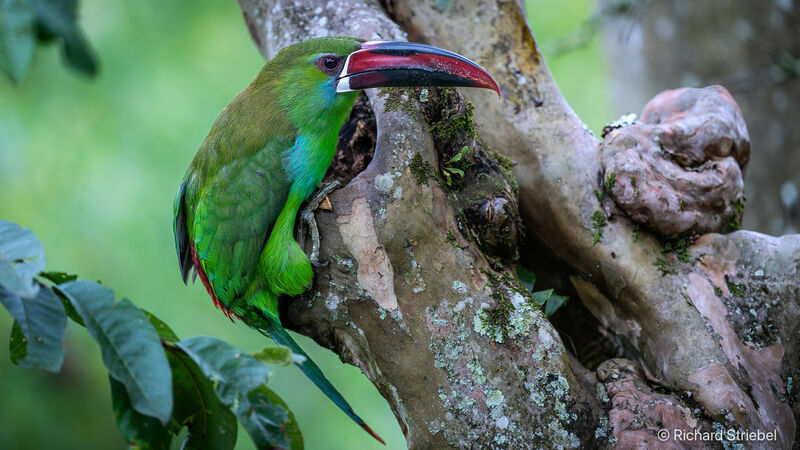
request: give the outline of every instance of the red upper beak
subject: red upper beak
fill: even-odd
[[[337,92],[343,92],[376,87],[406,87],[429,86],[452,87],[474,87],[490,89],[500,94],[497,84],[490,74],[477,64],[457,54],[431,46],[402,42],[366,42],[356,51],[349,55],[338,79]]]

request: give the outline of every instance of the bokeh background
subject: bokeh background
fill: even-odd
[[[100,76],[89,80],[64,68],[57,46],[39,48],[31,73],[17,87],[0,77],[0,217],[30,227],[44,243],[48,269],[69,271],[87,279],[98,280],[165,320],[180,336],[213,335],[251,353],[272,343],[241,324],[233,324],[215,309],[200,283],[187,288],[180,282],[172,235],[172,201],[185,169],[223,106],[252,80],[264,61],[251,40],[236,2],[213,0],[80,0],[81,23],[101,62]],[[107,380],[98,349],[83,329],[70,324],[65,343],[68,350],[62,373],[54,375],[28,371],[8,363],[8,346],[0,345],[0,449],[48,449],[125,448],[125,444],[114,423]],[[531,26],[559,86],[577,113],[596,134],[621,113],[609,100],[608,65],[602,35],[585,33],[596,6],[595,0],[528,0]],[[287,401],[297,417],[308,449],[381,448],[334,406],[295,367],[276,368],[270,385]],[[297,339],[356,409],[386,441],[390,449],[406,448],[405,441],[387,404],[357,368],[342,364],[336,356],[303,337]],[[9,335],[11,319],[4,311],[0,313],[0,337]],[[241,429],[237,448],[253,448],[249,438]],[[624,60],[612,63],[618,70]]]

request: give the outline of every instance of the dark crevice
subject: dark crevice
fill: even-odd
[[[377,132],[376,119],[366,94],[362,91],[359,95],[348,119],[343,126],[340,132],[337,145],[337,151],[322,183],[327,183],[334,180],[339,180],[343,187],[347,184],[368,166],[374,154],[376,144]]]
[[[626,352],[624,344],[618,336],[614,335],[613,330],[604,329],[602,325],[583,304],[569,279],[569,275],[574,274],[574,269],[554,255],[546,246],[536,240],[535,236],[531,236],[520,246],[521,264],[536,274],[536,291],[552,288],[556,293],[569,297],[569,301],[548,318],[560,336],[567,351],[575,356],[585,368],[594,371],[604,361],[614,358],[627,358],[635,360],[634,355]]]

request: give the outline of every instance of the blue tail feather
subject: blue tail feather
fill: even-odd
[[[324,375],[321,370],[292,338],[279,322],[277,318],[271,317],[271,314],[264,314],[268,326],[263,328],[257,327],[262,333],[267,334],[278,344],[290,348],[293,353],[301,355],[305,357],[305,361],[297,364],[303,373],[329,398],[354,421],[381,443],[385,443],[353,410],[349,404]]]

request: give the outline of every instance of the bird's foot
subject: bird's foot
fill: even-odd
[[[314,212],[327,197],[332,192],[341,186],[340,182],[337,180],[322,186],[311,198],[304,209],[300,212],[300,223],[298,229],[298,242],[301,248],[305,248],[306,232],[311,236],[311,250],[308,256],[310,263],[315,267],[323,267],[327,266],[328,262],[321,263],[319,260],[319,253],[320,245],[319,232],[315,217]]]

